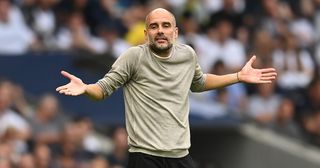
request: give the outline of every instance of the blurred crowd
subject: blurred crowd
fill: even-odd
[[[175,14],[179,30],[179,42],[188,44],[194,48],[198,55],[198,59],[203,71],[221,75],[238,71],[254,53],[257,57],[254,67],[258,68],[275,67],[278,73],[278,78],[273,84],[251,85],[237,84],[224,88],[199,94],[191,94],[190,98],[192,114],[208,118],[231,116],[239,116],[271,129],[284,135],[320,146],[320,42],[320,0],[161,0],[0,0],[0,54],[7,56],[22,56],[27,53],[41,53],[45,56],[45,52],[64,52],[95,57],[107,55],[116,58],[127,48],[144,43],[144,19],[149,10],[162,6]],[[124,167],[126,155],[126,131],[122,128],[116,128],[111,136],[105,136],[96,132],[89,118],[83,117],[69,118],[59,111],[58,100],[52,95],[44,95],[31,107],[23,98],[23,89],[5,80],[0,83],[0,167],[9,167],[13,164],[20,168],[24,168],[36,166],[40,168],[55,167],[71,168],[76,167],[111,167],[115,168]]]
[[[128,146],[127,143],[127,134],[125,128],[119,126],[107,131],[97,131],[90,118],[83,116],[67,116],[59,105],[58,99],[53,94],[46,94],[30,102],[21,87],[7,80],[4,79],[0,81],[0,168],[122,168],[126,167]]]

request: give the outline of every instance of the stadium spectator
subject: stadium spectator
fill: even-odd
[[[288,98],[284,98],[281,102],[279,106],[279,108],[275,116],[275,118],[271,125],[271,128],[275,131],[281,134],[294,138],[298,139],[302,139],[301,129],[300,128],[296,121],[295,122],[294,117],[296,112],[295,109],[294,102]]]
[[[13,86],[11,82],[7,81],[0,81],[0,137],[4,136],[6,132],[11,130],[15,133],[14,137],[18,139],[23,141],[27,140],[30,136],[31,130],[29,125],[25,119],[18,114],[12,110],[10,108],[12,101]]]
[[[202,2],[203,8],[204,8],[206,13],[217,13],[217,12],[225,10],[227,12],[232,12],[239,13],[244,10],[245,2],[244,0],[217,0],[215,1],[204,1]]]
[[[26,52],[30,49],[32,48],[36,48],[36,44],[37,42],[36,38],[33,33],[26,25],[22,16],[20,9],[13,5],[10,0],[1,0],[0,3],[0,53],[8,55],[17,55],[22,54]]]
[[[216,20],[216,24],[210,26],[207,31],[207,40],[199,46],[196,47],[199,53],[199,62],[204,72],[209,72],[210,68],[214,62],[220,59],[224,62],[226,66],[227,72],[235,71],[240,69],[241,65],[243,65],[246,59],[246,55],[244,46],[237,40],[232,38],[232,35],[234,31],[232,23],[228,19],[224,18],[217,21]]]
[[[35,164],[37,168],[51,168],[52,160],[52,154],[50,149],[47,145],[39,143],[40,144],[36,144],[33,150]]]
[[[275,41],[272,38],[270,34],[266,31],[262,29],[263,30],[258,30],[254,33],[252,47],[253,48],[249,49],[257,55],[257,61],[255,62],[255,66],[258,67],[268,67],[272,65],[273,65],[273,53],[275,45]]]
[[[273,37],[275,37],[280,34],[280,35],[284,33],[283,31],[285,31],[287,26],[285,23],[287,22],[285,21],[289,21],[292,19],[293,15],[292,9],[291,9],[289,4],[285,1],[273,0],[263,0],[262,3],[262,12],[257,10],[254,16],[256,16],[256,20],[258,23],[258,28],[262,28],[269,32],[269,34]]]
[[[17,3],[19,6],[25,22],[28,26],[28,27],[32,28],[32,27],[34,20],[33,12],[35,8],[36,4],[36,0],[22,0]]]
[[[273,66],[277,69],[279,73],[279,77],[277,82],[280,88],[285,94],[291,91],[299,91],[299,89],[306,88],[311,81],[313,77],[314,73],[314,64],[311,57],[310,53],[307,51],[299,48],[297,39],[295,35],[291,33],[288,33],[283,36],[280,41],[283,47],[275,50],[273,54]]]
[[[31,25],[37,36],[42,45],[42,50],[46,50],[51,51],[49,50],[54,50],[54,32],[57,26],[56,23],[56,16],[53,10],[54,7],[58,1],[56,0],[37,0],[35,4],[37,4],[36,5],[32,12],[33,17],[33,21],[32,25]]]
[[[147,12],[148,12],[148,7],[143,4],[137,4],[124,11],[123,18],[123,23],[126,23],[125,27],[126,26],[128,30],[124,37],[125,40],[131,45],[137,45],[142,44],[145,42],[144,29],[145,25],[144,18],[145,17]]]
[[[90,119],[91,118],[85,117],[77,117],[74,122],[74,123],[79,130],[80,135],[82,140],[82,146],[84,149],[84,150],[97,154],[106,154],[110,153],[113,147],[113,145],[111,141],[112,140],[107,137],[106,137],[99,133],[94,129],[93,124]]]
[[[101,39],[98,38],[94,36],[90,33],[89,28],[84,19],[83,15],[79,12],[72,12],[69,16],[66,25],[59,30],[57,34],[57,47],[62,50],[71,52],[74,51],[85,54],[96,54],[101,53],[105,51],[105,46]]]
[[[66,117],[59,111],[59,103],[56,97],[50,94],[46,94],[41,97],[40,98],[35,110],[35,114],[29,118],[30,124],[32,128],[33,134],[32,138],[36,143],[53,144],[59,143],[61,139],[60,134],[62,132],[64,125],[66,121]]]
[[[244,112],[246,107],[247,99],[246,91],[244,85],[241,83],[237,83],[239,84],[232,85],[225,88],[225,94],[227,95],[226,100],[226,102],[225,102],[229,113],[236,114],[240,114]],[[226,66],[222,60],[216,60],[218,61],[214,63],[210,72],[214,74],[221,75],[225,74],[227,71]],[[217,100],[219,96],[219,90],[218,92],[214,91],[211,91],[211,96],[212,98]]]
[[[14,92],[12,92],[13,101],[12,104],[12,109],[13,109],[25,118],[27,118],[31,117],[34,113],[33,105],[31,101],[32,100],[28,100],[28,96],[26,94],[24,89],[20,86],[16,84],[13,84],[13,88]]]
[[[97,32],[100,25],[106,25],[114,27],[120,37],[123,37],[126,32],[127,32],[127,28],[125,25],[126,23],[122,21],[123,13],[126,12],[126,6],[125,8],[121,7],[119,3],[121,3],[121,2],[113,0],[99,0],[95,2],[91,2],[93,3],[91,10],[91,12],[92,18],[90,23],[89,21],[89,25],[93,28],[91,28],[93,32],[100,33],[98,32]]]
[[[203,117],[208,119],[211,118],[224,116],[229,115],[241,115],[246,109],[246,105],[247,97],[245,88],[243,84],[239,83],[238,84],[232,85],[225,88],[210,91],[202,93],[190,93],[191,97],[190,98],[190,107],[193,115],[203,116]],[[225,74],[227,70],[223,61],[221,60],[217,60],[210,69],[210,73],[221,75]]]
[[[244,9],[245,5],[243,1],[244,0],[223,0],[222,6],[220,7],[222,8],[215,12],[213,12],[211,13],[210,20],[211,23],[215,23],[214,22],[224,18],[230,20],[235,30],[241,26],[242,24],[242,13]]]
[[[79,13],[83,16],[84,22],[88,24],[88,29],[92,27],[89,27],[93,24],[92,22],[94,21],[91,15],[96,10],[97,10],[96,6],[93,6],[94,2],[96,2],[97,1],[87,0],[68,0],[66,1],[63,0],[59,1],[55,8],[57,22],[60,29],[67,21],[68,23],[69,14],[75,11]]]
[[[276,116],[280,105],[281,99],[280,95],[278,95],[275,91],[275,84],[260,84],[262,85],[257,85],[257,94],[255,94],[250,96],[248,102],[248,109],[247,109],[249,117],[250,117],[259,123],[263,125],[269,126],[275,119]]]
[[[115,58],[118,58],[124,51],[130,47],[130,46],[126,41],[121,38],[120,39],[119,33],[113,22],[112,22],[105,25],[101,25],[99,30],[99,34],[104,43],[105,46],[104,47],[105,49],[104,54],[106,54],[110,55]]]
[[[62,133],[62,140],[60,144],[54,152],[54,156],[58,156],[55,164],[59,167],[73,167],[75,168],[84,166],[88,165],[90,161],[93,158],[94,154],[84,149],[82,145],[83,141],[80,130],[75,123],[69,122],[65,127]]]
[[[293,12],[293,17],[288,26],[289,31],[293,33],[296,37],[299,48],[301,48],[306,49],[310,51],[312,46],[315,41],[315,34],[316,34],[313,23],[312,24],[312,19],[313,18],[309,17],[314,15],[314,8],[311,0],[302,0],[298,2],[296,2],[300,5],[296,5],[301,9],[295,10],[294,11],[295,7],[291,7]]]
[[[36,167],[35,164],[34,156],[30,153],[25,153],[27,154],[24,154],[21,156],[17,165],[17,168],[34,168]]]
[[[197,51],[197,46],[200,44],[198,44],[201,40],[205,40],[202,38],[204,38],[200,33],[200,28],[197,21],[195,17],[196,17],[195,14],[189,11],[187,11],[183,13],[181,20],[181,24],[180,35],[178,40],[191,46]]]

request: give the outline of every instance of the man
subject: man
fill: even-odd
[[[73,96],[84,94],[91,98],[99,100],[104,98],[121,86],[124,86],[124,95],[126,111],[126,123],[128,135],[129,153],[128,168],[160,168],[164,167],[173,168],[192,168],[193,164],[188,152],[190,145],[190,135],[188,118],[189,110],[188,94],[189,90],[197,92],[218,88],[239,82],[258,83],[271,83],[276,75],[275,69],[271,68],[265,69],[253,69],[251,66],[256,57],[252,57],[239,73],[225,75],[219,76],[211,74],[203,74],[197,62],[197,56],[193,49],[187,45],[174,43],[178,35],[178,30],[173,14],[162,8],[158,8],[150,12],[146,18],[146,24],[145,35],[147,43],[143,45],[130,48],[119,57],[105,77],[94,84],[86,84],[80,79],[64,71],[60,72],[66,77],[70,79],[70,83],[63,86],[58,87],[57,91],[62,94]]]

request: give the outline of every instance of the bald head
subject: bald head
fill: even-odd
[[[169,18],[172,22],[172,25],[175,26],[176,26],[176,20],[173,14],[167,10],[163,8],[157,8],[155,9],[150,12],[149,13],[146,17],[145,20],[146,28],[150,23],[150,19],[154,17],[155,16],[165,16]]]
[[[170,12],[162,8],[157,8],[149,13],[146,17],[146,27],[144,32],[145,34],[146,40],[149,45],[149,46],[153,52],[160,56],[161,56],[165,57],[169,55],[174,42],[178,36],[178,29],[176,26],[176,21],[174,15]]]

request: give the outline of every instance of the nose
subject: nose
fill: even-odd
[[[158,34],[162,34],[163,32],[163,27],[161,26],[159,26],[158,30]]]

